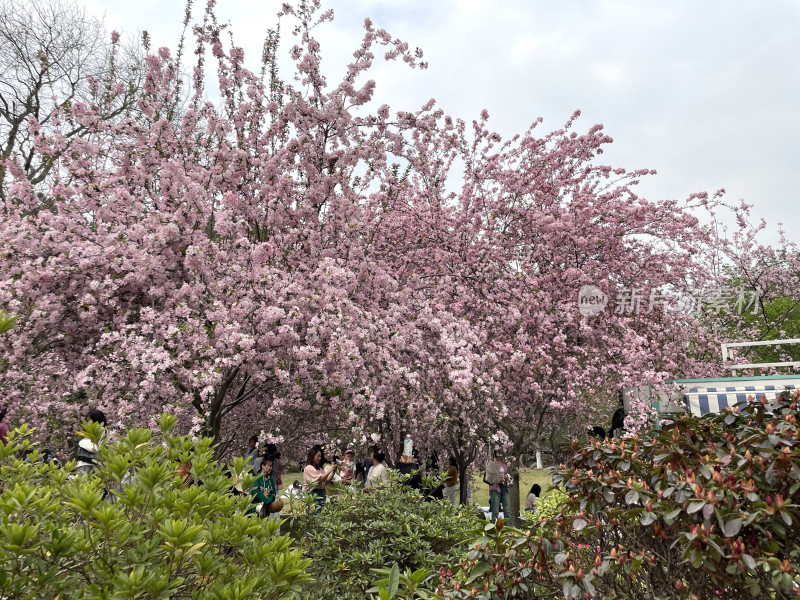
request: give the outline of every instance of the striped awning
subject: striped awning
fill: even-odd
[[[699,387],[689,388],[684,397],[692,415],[701,416],[712,413],[719,413],[726,407],[745,402],[749,396],[759,399],[765,395],[769,401],[775,399],[780,392],[789,389],[795,389],[795,385],[789,384],[785,385],[777,384],[775,385],[760,385],[720,387]]]

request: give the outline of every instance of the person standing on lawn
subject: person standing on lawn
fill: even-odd
[[[87,438],[83,437],[79,441],[76,456],[76,472],[90,473],[95,469],[97,454],[101,446],[93,442]],[[101,424],[105,428],[107,424],[106,418],[103,412],[98,409],[90,409],[86,416],[86,420],[92,422]]]
[[[365,483],[369,476],[369,472],[373,466],[372,455],[380,450],[377,445],[372,445],[364,459],[363,463],[365,474]]]
[[[259,454],[258,449],[258,439],[256,435],[249,437],[248,446],[248,452],[244,455],[247,460],[247,464],[253,469],[254,461]]]
[[[276,490],[280,491],[282,485],[281,472],[282,474],[281,454],[278,450],[276,444],[272,443],[268,443],[265,448],[264,457],[273,460],[273,467],[271,477],[275,484]]]
[[[510,476],[507,465],[499,458],[495,457],[494,459],[497,470],[500,475],[500,481],[489,485],[490,497],[491,522],[495,522],[498,516],[501,505],[503,513],[505,519],[510,518],[510,494],[509,489],[513,481]]]
[[[448,459],[449,466],[444,481],[443,498],[454,506],[458,505],[458,491],[459,475],[456,460],[454,457],[450,456]]]
[[[351,448],[347,448],[344,454],[344,460],[342,466],[341,478],[343,483],[347,485],[352,485],[355,474],[355,463],[354,465],[355,451]]]
[[[322,463],[323,469],[328,469],[332,464],[338,468],[342,467],[340,464],[341,460],[334,454],[334,451],[329,444],[322,447],[323,456]],[[342,480],[341,476],[337,470],[331,482],[332,483],[340,483]]]
[[[363,463],[357,463],[354,478],[355,485],[356,485],[363,489],[365,483],[366,475],[366,471],[364,467]]]
[[[323,469],[323,458],[322,447],[319,445],[314,445],[309,451],[305,468],[304,469],[304,483],[306,488],[313,497],[317,509],[313,512],[318,512],[324,505],[326,497],[326,485],[332,480],[336,473],[338,467],[333,463],[327,470]]]
[[[7,407],[2,407],[0,410],[0,441],[3,445],[7,445],[7,438],[9,430],[5,422],[4,423],[7,410]]]

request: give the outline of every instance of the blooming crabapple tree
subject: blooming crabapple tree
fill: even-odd
[[[415,452],[419,458],[426,457],[437,451],[444,451],[455,459],[459,472],[460,498],[462,503],[466,502],[469,469],[482,447],[482,442],[494,432],[490,424],[501,417],[504,408],[497,400],[497,391],[494,380],[495,358],[484,350],[485,342],[478,327],[471,326],[465,319],[456,319],[447,309],[434,314],[430,314],[429,309],[420,314],[419,330],[425,333],[419,345],[428,349],[425,355],[428,364],[415,364],[416,371],[420,373],[419,386],[406,403],[400,403],[396,409],[401,415],[405,429],[398,430],[410,432],[419,443],[415,443]],[[393,447],[400,448],[403,439],[395,439]],[[446,463],[439,466],[445,469]]]
[[[494,380],[497,401],[504,407],[493,423],[506,456],[513,459],[529,451],[541,433],[546,417],[632,383],[655,382],[686,369],[688,344],[693,341],[694,320],[658,307],[652,310],[618,311],[613,304],[595,316],[582,316],[578,309],[578,290],[585,285],[596,285],[610,298],[623,289],[656,290],[703,276],[692,258],[710,234],[690,212],[694,207],[713,203],[702,193],[685,201],[648,201],[634,194],[634,183],[648,171],[627,172],[598,164],[596,159],[610,139],[597,125],[582,135],[572,131],[577,113],[564,129],[539,137],[535,126],[506,142],[487,128],[485,112],[468,136],[466,125],[443,116],[414,138],[417,170],[409,176],[405,191],[417,200],[408,213],[415,237],[398,257],[398,271],[427,295],[482,330],[486,353],[495,356]],[[460,192],[448,192],[443,183],[453,176],[456,158],[465,164]],[[517,514],[519,495],[512,494],[512,514]]]
[[[343,80],[329,91],[321,73],[319,44],[311,35],[314,26],[331,18],[331,13],[317,14],[318,3],[284,6],[281,17],[296,19],[298,43],[291,51],[297,70],[294,84],[278,78],[276,65],[277,33],[270,34],[265,49],[265,80],[244,68],[241,48],[223,46],[210,2],[203,23],[195,28],[197,64],[191,74],[189,102],[181,113],[173,110],[184,91],[180,65],[166,47],[149,56],[137,112],[118,122],[101,119],[95,104],[73,104],[68,119],[91,132],[81,139],[68,139],[64,130],[46,131],[34,120],[30,124],[40,156],[57,162],[59,177],[50,188],[51,207],[44,210],[20,163],[5,161],[14,181],[3,205],[1,306],[19,315],[18,335],[2,341],[6,358],[0,383],[18,418],[51,425],[74,418],[76,406],[97,404],[118,424],[147,423],[165,408],[178,414],[183,423],[219,440],[221,453],[243,427],[269,429],[276,423],[301,419],[325,428],[380,420],[395,397],[404,400],[418,388],[418,373],[408,363],[427,364],[419,323],[430,298],[399,280],[376,246],[389,243],[402,225],[383,204],[395,172],[388,156],[405,152],[405,135],[416,126],[408,113],[391,122],[387,106],[372,114],[362,114],[375,85],[356,81],[371,67],[375,45],[389,46],[386,56],[417,65],[420,55],[366,21],[364,38]],[[216,66],[220,105],[207,101],[204,85],[209,56]]]
[[[571,119],[565,128],[539,138],[535,127],[505,142],[481,120],[468,127],[429,105],[391,117],[388,105],[370,111],[375,83],[365,79],[380,45],[388,47],[386,57],[417,65],[422,55],[366,20],[364,38],[339,84],[330,87],[322,73],[320,46],[312,30],[331,18],[316,1],[284,6],[280,19],[295,21],[294,81],[282,80],[277,65],[278,29],[268,34],[261,77],[246,69],[241,48],[223,45],[211,2],[195,31],[197,63],[185,82],[180,61],[165,47],[149,57],[136,109],[118,120],[103,119],[97,103],[73,103],[51,129],[32,119],[29,125],[39,157],[56,165],[45,208],[19,160],[3,161],[13,181],[3,205],[0,307],[19,316],[16,335],[3,340],[2,389],[17,415],[42,423],[71,419],[77,405],[98,404],[119,424],[145,424],[168,407],[189,427],[219,440],[222,454],[234,439],[261,430],[298,441],[370,433],[396,448],[405,430],[424,436],[423,447],[447,447],[465,465],[475,458],[477,440],[501,440],[510,458],[529,452],[550,419],[626,383],[655,382],[688,367],[687,347],[704,343],[692,320],[659,308],[646,312],[608,309],[590,318],[578,314],[577,295],[581,285],[594,284],[610,296],[624,289],[654,290],[704,276],[693,257],[709,234],[688,211],[707,200],[650,202],[635,195],[632,185],[645,171],[629,173],[596,163],[603,146],[611,141],[598,126],[579,136]],[[218,104],[210,102],[204,85],[209,64],[215,64]],[[124,94],[126,86],[109,83],[106,94]],[[84,127],[85,136],[69,138],[68,127]]]

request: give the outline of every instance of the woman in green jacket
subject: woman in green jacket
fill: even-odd
[[[267,507],[276,500],[277,490],[275,482],[270,476],[274,465],[273,459],[265,457],[261,464],[261,474],[254,482],[250,492],[253,497],[252,502],[255,504],[262,503],[262,508],[259,516],[268,516],[269,512]],[[251,510],[251,512],[255,510],[255,505]]]

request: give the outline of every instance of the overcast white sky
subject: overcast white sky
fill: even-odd
[[[364,16],[424,52],[430,67],[426,71],[412,70],[401,63],[379,62],[372,76],[378,83],[377,101],[389,103],[393,110],[414,110],[432,97],[450,115],[471,121],[486,107],[494,129],[507,136],[522,131],[539,116],[544,118],[542,133],[561,127],[576,108],[582,110],[579,132],[601,122],[615,141],[605,152],[603,162],[616,167],[657,169],[659,174],[642,182],[639,193],[651,198],[683,198],[696,191],[727,190],[727,201],[754,204],[753,215],[794,232],[800,220],[800,4],[797,0],[729,1],[574,0],[323,0],[323,8],[334,8],[336,19],[318,31],[331,81],[336,81],[360,40]],[[127,32],[149,30],[156,46],[176,46],[185,4],[180,0],[87,0],[87,11],[104,16],[107,28]],[[218,0],[219,20],[230,23],[236,39],[256,64],[263,37],[281,3],[274,0]],[[281,51],[286,52],[295,42],[287,34]],[[197,0],[196,12],[203,10],[204,0]]]

